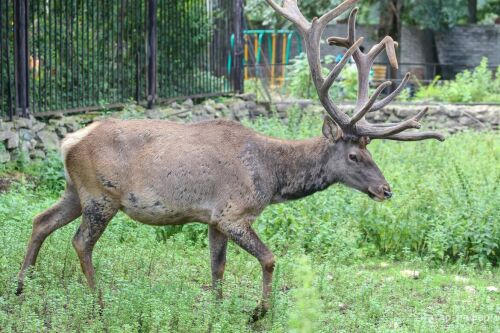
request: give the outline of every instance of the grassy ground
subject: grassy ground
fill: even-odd
[[[250,315],[260,296],[261,271],[257,261],[232,244],[229,248],[224,287],[225,297],[221,303],[216,302],[210,289],[209,261],[205,226],[193,224],[183,228],[178,227],[156,228],[135,223],[121,213],[115,218],[98,243],[94,254],[97,279],[105,305],[101,312],[96,297],[86,287],[71,240],[78,226],[78,220],[55,233],[44,243],[35,271],[22,296],[15,297],[16,277],[30,232],[32,216],[54,203],[61,188],[60,161],[51,158],[38,167],[17,166],[25,173],[18,173],[10,187],[6,181],[0,182],[7,192],[0,194],[0,332],[252,332],[500,332],[500,294],[490,287],[500,288],[498,263],[499,229],[498,211],[499,149],[498,133],[469,133],[452,137],[443,144],[433,142],[401,144],[390,142],[375,143],[370,149],[396,191],[396,197],[391,202],[379,204],[356,192],[337,186],[304,200],[269,207],[255,224],[256,229],[278,258],[271,313],[257,323],[249,324]],[[288,137],[305,137],[319,132],[317,120],[302,119],[294,122],[293,117],[288,125],[283,126],[273,120],[252,124],[262,132]]]

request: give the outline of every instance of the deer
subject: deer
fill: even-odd
[[[208,225],[212,283],[217,299],[222,297],[221,285],[225,267],[228,240],[232,241],[258,260],[262,270],[262,296],[253,315],[254,321],[262,317],[269,308],[275,256],[252,229],[252,224],[267,206],[305,197],[338,183],[362,192],[377,201],[388,200],[394,193],[367,149],[370,140],[381,139],[404,141],[416,141],[429,139],[444,140],[444,135],[434,132],[406,131],[419,128],[427,109],[400,123],[380,124],[369,123],[365,118],[366,113],[379,110],[391,102],[408,82],[410,75],[406,74],[399,86],[384,98],[378,99],[384,89],[392,85],[390,81],[383,83],[369,97],[369,71],[376,57],[385,49],[391,65],[397,70],[396,42],[389,36],[365,53],[360,50],[362,38],[356,39],[355,22],[358,8],[352,8],[349,16],[347,37],[329,37],[328,44],[347,48],[346,54],[327,76],[323,77],[319,51],[322,34],[327,24],[353,7],[357,0],[347,0],[319,18],[308,21],[299,10],[296,0],[284,0],[282,5],[266,0],[275,11],[294,23],[303,40],[314,85],[325,112],[321,136],[304,140],[285,140],[262,135],[236,122],[219,119],[187,124],[153,120],[107,120],[95,122],[80,130],[70,134],[62,141],[61,150],[67,186],[63,195],[55,205],[35,217],[23,264],[18,276],[18,295],[22,292],[28,268],[34,265],[43,242],[51,233],[82,216],[81,223],[72,241],[88,284],[93,291],[97,288],[92,260],[93,249],[114,215],[120,210],[134,220],[148,225],[161,226],[199,222]],[[351,56],[358,69],[358,99],[352,116],[341,110],[330,97],[329,90]]]

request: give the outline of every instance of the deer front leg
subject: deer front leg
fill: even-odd
[[[228,237],[218,230],[213,226],[209,226],[209,232],[208,230],[211,261],[212,280],[212,284],[213,290],[217,290],[217,298],[220,299],[222,298],[222,288],[221,284],[224,272],[226,260],[226,253]]]
[[[263,282],[262,293],[262,300],[260,305],[255,310],[252,319],[255,321],[261,318],[266,313],[269,308],[269,300],[272,288],[272,277],[275,263],[275,259],[273,254],[260,239],[248,223],[228,222],[217,225],[220,231],[221,231],[237,244],[249,253],[258,259],[262,267]]]
[[[94,268],[92,262],[92,252],[96,243],[106,228],[109,222],[117,212],[117,209],[111,204],[109,199],[105,198],[88,200],[83,206],[82,222],[73,239],[73,245],[80,260],[81,267],[89,286],[93,290],[95,290]]]

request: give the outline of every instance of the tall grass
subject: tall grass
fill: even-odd
[[[79,225],[77,221],[55,232],[45,242],[33,275],[27,280],[25,293],[20,297],[15,296],[16,277],[31,230],[31,218],[57,201],[63,179],[60,160],[53,156],[38,164],[12,166],[3,172],[21,171],[22,175],[9,191],[0,195],[0,332],[307,332],[436,331],[491,332],[498,328],[498,297],[486,291],[487,286],[498,285],[497,270],[488,266],[498,265],[499,225],[499,137],[497,133],[461,133],[451,137],[444,143],[430,142],[410,143],[374,142],[369,147],[397,195],[390,202],[376,203],[362,194],[338,185],[303,200],[269,207],[253,226],[277,256],[271,311],[260,323],[248,324],[250,315],[260,296],[261,276],[259,263],[234,244],[229,245],[224,285],[224,300],[218,303],[209,289],[210,276],[206,226],[194,224],[188,226],[155,228],[134,222],[121,213],[115,217],[97,244],[93,257],[104,306],[100,307],[97,296],[87,289],[71,239]],[[302,138],[320,134],[321,121],[316,117],[295,110],[286,125],[276,118],[260,119],[248,124],[261,132],[280,137]],[[455,278],[456,273],[465,274],[477,292],[468,293]],[[400,269],[420,269],[423,278],[415,280],[401,276]],[[379,265],[378,254],[405,260],[400,264]],[[428,262],[440,264],[440,270],[429,268]],[[459,262],[465,265],[442,265],[443,262]]]

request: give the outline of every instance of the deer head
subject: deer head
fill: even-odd
[[[360,48],[363,38],[357,38],[355,25],[358,8],[351,9],[348,21],[348,31],[346,37],[331,37],[326,40],[331,45],[345,47],[347,51],[342,59],[331,71],[327,76],[323,78],[320,56],[320,41],[327,24],[352,7],[359,0],[347,0],[319,18],[314,18],[310,23],[301,13],[296,0],[284,0],[282,6],[277,5],[273,0],[266,0],[273,9],[293,23],[303,39],[313,81],[321,103],[328,114],[325,118],[323,133],[335,146],[336,156],[336,167],[343,169],[340,181],[348,186],[366,193],[375,200],[381,200],[392,197],[391,190],[387,182],[366,148],[369,142],[374,139],[386,139],[402,141],[415,141],[429,139],[445,140],[441,134],[433,132],[404,132],[410,129],[417,129],[421,126],[419,122],[425,115],[429,109],[425,109],[413,117],[400,123],[373,124],[368,122],[364,116],[369,112],[374,112],[381,109],[390,103],[405,87],[410,77],[408,72],[402,81],[394,91],[381,100],[377,99],[385,89],[393,84],[389,81],[383,82],[369,97],[369,76],[370,70],[377,56],[385,49],[391,65],[394,69],[399,68],[395,50],[398,44],[388,36],[366,53],[362,52]],[[329,90],[343,68],[352,56],[358,71],[358,96],[352,117],[346,114],[332,100],[329,94]]]

